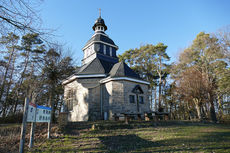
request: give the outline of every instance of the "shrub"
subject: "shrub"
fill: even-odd
[[[0,120],[1,125],[3,123],[22,123],[23,115],[22,111],[21,113],[13,114],[14,115],[9,115],[5,117],[1,117]]]

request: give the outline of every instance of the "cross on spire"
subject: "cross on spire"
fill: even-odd
[[[99,8],[99,17],[101,17],[101,8]]]

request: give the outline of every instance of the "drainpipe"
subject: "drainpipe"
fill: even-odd
[[[138,94],[136,94],[137,100],[137,111],[139,114],[139,99]]]
[[[103,93],[102,84],[100,84],[100,108],[101,114],[101,118],[103,118],[103,109],[102,111],[103,103]]]

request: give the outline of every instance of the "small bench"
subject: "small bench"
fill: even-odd
[[[124,114],[125,119],[125,123],[128,124],[129,120],[132,118],[136,117],[137,115],[138,120],[141,121],[141,113],[122,113],[120,114]]]
[[[163,120],[168,120],[169,118],[169,113],[165,112],[160,112],[152,111],[150,112],[146,112],[145,115],[145,120],[150,121],[148,120],[152,120],[157,121],[162,119]]]
[[[115,113],[114,113],[113,117],[115,121],[119,121],[119,117],[124,117],[122,115]]]

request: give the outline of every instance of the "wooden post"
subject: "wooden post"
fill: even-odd
[[[30,138],[29,144],[29,148],[32,148],[33,147],[34,133],[35,126],[36,122],[32,122],[31,125]]]
[[[51,123],[53,119],[52,117],[54,117],[53,114],[54,113],[53,110],[53,106],[52,97],[53,93],[51,93],[49,97],[49,106],[51,107],[51,111],[50,122],[48,122],[48,127],[47,138],[50,139],[51,125]]]
[[[51,122],[52,121],[48,122],[48,127],[47,138],[50,139],[50,135],[51,127]]]
[[[115,121],[119,121],[119,117],[115,112],[114,117]]]
[[[141,114],[137,114],[138,120],[139,121],[141,121]]]
[[[28,110],[29,100],[28,95],[25,99],[24,108],[23,119],[21,129],[20,143],[19,147],[19,151],[20,153],[24,153],[24,144],[25,142],[26,128]]]
[[[47,138],[50,139],[51,135],[51,129],[52,115],[52,111],[53,107],[51,107],[51,111],[50,122],[48,122],[48,127]]]
[[[128,119],[129,121],[128,116],[127,114],[123,114],[125,115],[125,124],[128,124]]]
[[[145,120],[145,121],[149,121],[150,120],[147,113],[144,114]]]

